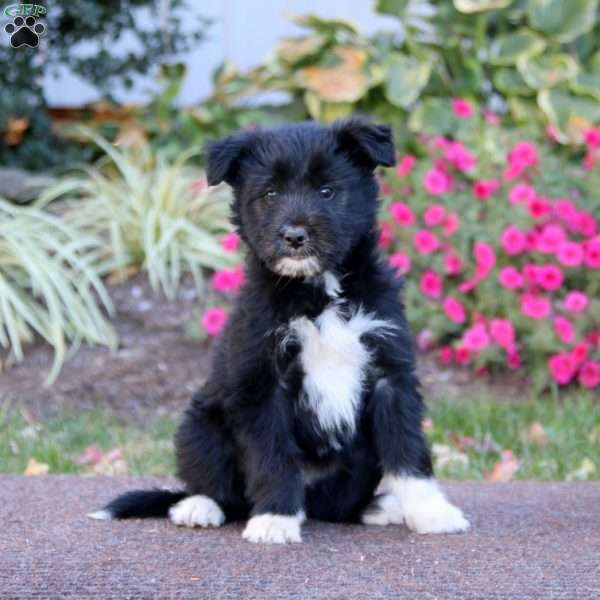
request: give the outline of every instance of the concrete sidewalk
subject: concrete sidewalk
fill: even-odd
[[[185,598],[364,599],[399,598],[563,599],[600,599],[600,483],[548,483],[520,482],[501,484],[474,482],[446,484],[450,497],[463,508],[472,522],[472,531],[464,535],[417,536],[400,527],[337,526],[310,521],[304,528],[304,544],[288,546],[255,546],[241,540],[241,525],[229,525],[217,530],[189,530],[176,528],[165,520],[98,522],[84,516],[124,490],[168,483],[157,479],[53,476],[41,477],[0,476],[0,598]]]

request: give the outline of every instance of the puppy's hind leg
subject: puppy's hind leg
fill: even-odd
[[[169,517],[175,525],[193,527],[216,527],[221,525],[227,520],[237,520],[245,517],[249,510],[243,498],[242,481],[236,465],[234,447],[228,435],[220,407],[208,406],[201,393],[194,397],[192,405],[186,413],[177,433],[175,442],[178,472],[179,477],[185,482],[189,496],[170,508]]]
[[[369,407],[372,412],[373,436],[384,474],[373,503],[361,517],[365,524],[381,525],[405,523],[410,529],[419,533],[448,533],[464,531],[470,526],[460,509],[450,503],[434,480],[430,454],[421,429],[423,407],[414,376],[404,374],[395,378],[383,377],[376,385]]]

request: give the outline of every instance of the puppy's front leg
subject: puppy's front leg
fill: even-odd
[[[243,533],[244,539],[256,543],[286,543],[301,542],[300,527],[305,518],[304,507],[304,486],[298,458],[299,452],[294,440],[290,409],[292,405],[284,390],[278,387],[272,397],[249,413],[241,441],[244,448],[244,463],[247,495],[253,505],[252,514]]]
[[[448,533],[464,531],[470,526],[460,509],[449,502],[434,480],[430,454],[421,428],[422,402],[418,392],[416,377],[409,372],[400,370],[395,376],[382,377],[377,383],[370,402],[373,418],[373,434],[384,474],[373,504],[365,513],[362,519],[365,524],[387,525],[404,523],[412,530],[419,533]]]

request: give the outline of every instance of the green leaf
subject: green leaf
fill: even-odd
[[[458,11],[468,14],[500,9],[507,7],[514,1],[512,0],[454,0],[454,5]]]
[[[594,71],[580,72],[573,81],[571,81],[570,86],[571,90],[579,94],[590,95],[600,101],[600,68],[596,68]]]
[[[293,18],[293,22],[300,26],[315,30],[319,33],[328,37],[334,36],[339,31],[357,34],[358,32],[355,26],[348,21],[339,19],[323,19],[316,15],[311,13],[312,14],[302,15]]]
[[[393,53],[389,58],[387,66],[387,72],[385,80],[385,95],[389,102],[401,108],[407,108],[413,104],[418,98],[420,93],[427,84],[431,73],[431,63],[427,62],[419,62],[416,58],[400,53]]]
[[[516,95],[523,95],[525,96],[532,95],[536,92],[529,87],[517,69],[505,68],[500,68],[495,71],[493,75],[493,80],[494,84],[500,91],[509,96]]]
[[[495,65],[504,66],[515,65],[518,59],[524,56],[532,56],[540,53],[546,48],[546,42],[538,35],[527,29],[522,29],[516,32],[496,37],[491,46],[490,51],[490,62]]]
[[[530,0],[528,10],[529,22],[533,28],[546,34],[555,37],[561,42],[565,43],[573,41],[579,36],[591,30],[596,22],[596,14],[599,0]]]
[[[531,57],[521,57],[517,62],[517,67],[523,78],[530,87],[534,89],[553,87],[563,82],[574,78],[578,71],[578,66],[572,56],[564,53],[559,53],[548,55],[547,54]]]
[[[405,16],[406,10],[411,0],[377,0],[376,5],[376,11],[383,14],[387,14],[398,17],[402,17]]]
[[[413,131],[428,133],[432,135],[447,135],[453,133],[457,126],[457,120],[452,111],[449,101],[436,98],[427,98],[411,113],[409,120],[409,128]]]

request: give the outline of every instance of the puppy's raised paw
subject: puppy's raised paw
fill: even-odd
[[[300,526],[304,518],[304,513],[299,513],[296,515],[281,515],[267,513],[255,516],[249,519],[242,535],[243,538],[252,543],[271,543],[275,544],[296,543],[301,542]]]
[[[169,517],[172,522],[178,526],[197,527],[217,527],[223,524],[225,520],[225,515],[217,503],[209,497],[202,495],[195,495],[184,499],[172,506],[169,512]]]

